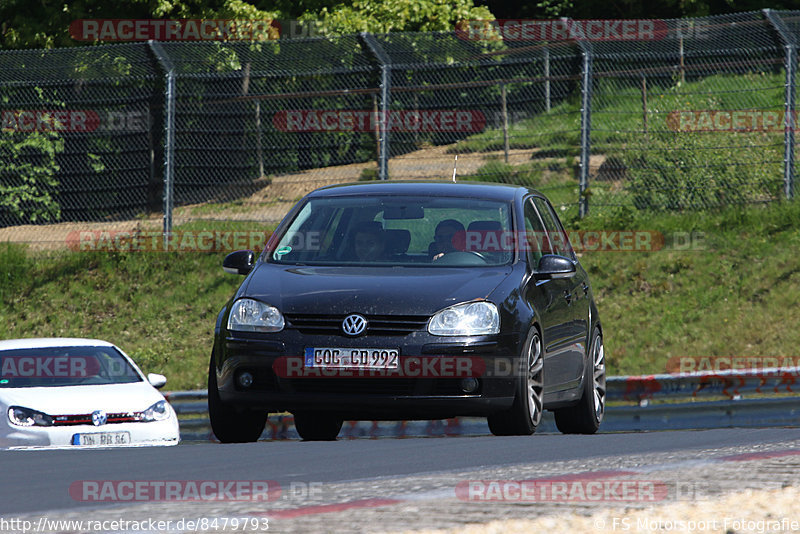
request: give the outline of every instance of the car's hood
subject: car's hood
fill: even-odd
[[[449,305],[486,297],[512,272],[512,266],[467,268],[349,267],[291,267],[272,264],[261,264],[253,274],[242,296],[254,298],[277,307],[284,313],[308,313],[341,314],[345,313],[430,315]]]
[[[65,386],[61,387],[37,387],[0,389],[0,404],[7,406],[16,405],[36,410],[52,415],[88,414],[96,410],[103,410],[109,413],[120,413],[136,411],[142,411],[163,398],[161,394],[146,382],[123,384]]]

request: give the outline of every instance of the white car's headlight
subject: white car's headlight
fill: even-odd
[[[479,301],[456,305],[445,309],[433,316],[429,323],[428,330],[430,334],[444,336],[463,336],[495,334],[499,333],[499,314],[495,304],[485,301]]]
[[[170,410],[169,406],[165,400],[161,400],[152,405],[139,414],[139,419],[146,422],[166,420],[170,415]]]
[[[280,311],[276,308],[252,299],[244,298],[234,302],[228,320],[227,326],[228,330],[240,331],[263,332],[276,332],[282,330],[284,326],[284,320]]]
[[[29,427],[34,426],[53,426],[53,417],[41,412],[27,408],[16,406],[11,406],[8,410],[8,417],[11,423],[17,426]]]

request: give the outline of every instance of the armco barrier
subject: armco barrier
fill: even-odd
[[[651,399],[666,399],[684,397],[692,398],[713,396],[724,397],[735,400],[744,394],[757,394],[800,393],[800,366],[780,368],[751,369],[741,370],[722,370],[711,372],[701,372],[623,377],[609,377],[607,381],[607,395],[609,400],[624,400],[642,402]]]
[[[800,367],[778,369],[717,371],[712,373],[692,373],[607,378],[607,399],[611,401],[636,401],[637,405],[608,407],[601,429],[606,432],[618,432],[739,427],[768,427],[800,425],[800,397],[756,398],[741,399],[742,394],[768,395],[794,393],[800,376]],[[340,439],[397,437],[488,435],[489,431],[485,418],[464,417],[439,421],[347,421],[342,429]],[[205,389],[164,394],[179,415],[182,441],[214,440],[207,413],[207,394]],[[270,415],[261,439],[298,439],[291,415]],[[557,432],[551,411],[545,413],[538,432]],[[728,400],[696,402],[697,397],[727,397]],[[650,399],[668,401],[660,404],[650,403]]]

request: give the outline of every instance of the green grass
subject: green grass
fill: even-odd
[[[781,73],[751,72],[738,75],[716,75],[687,83],[650,81],[647,90],[647,110],[644,114],[640,81],[599,78],[593,88],[591,123],[591,155],[609,158],[620,170],[614,178],[598,179],[599,168],[591,167],[589,188],[590,204],[599,210],[622,205],[644,210],[663,209],[674,210],[699,209],[772,200],[779,196],[782,184],[783,134],[778,127],[769,131],[681,131],[677,112],[715,110],[783,110],[783,78]],[[549,195],[555,204],[567,206],[578,204],[578,159],[581,116],[577,92],[555,106],[552,110],[512,124],[509,130],[510,149],[531,149],[532,158],[529,163],[511,166],[496,160],[489,161],[472,176],[461,176],[462,180],[494,181],[534,186]],[[491,129],[469,137],[450,149],[455,152],[483,152],[503,150],[503,129]]]
[[[605,329],[610,371],[616,374],[645,374],[666,372],[667,361],[673,357],[738,356],[796,356],[800,335],[800,261],[797,256],[800,245],[800,202],[730,209],[701,216],[685,214],[636,216],[630,213],[581,221],[580,226],[586,228],[655,230],[663,233],[668,244],[674,240],[673,246],[652,252],[586,252],[581,260],[589,273]],[[675,250],[687,235],[694,235],[697,249]]]
[[[605,331],[609,370],[613,374],[663,373],[670,356],[796,356],[800,338],[800,260],[796,257],[800,246],[800,202],[779,202],[767,205],[736,208],[705,214],[650,214],[624,209],[603,212],[579,221],[566,218],[569,229],[629,229],[658,231],[665,235],[668,247],[654,252],[586,252],[580,258],[590,275]],[[0,338],[44,336],[96,337],[114,342],[128,352],[146,372],[161,372],[169,377],[168,389],[204,388],[216,316],[223,303],[232,295],[242,278],[225,274],[220,267],[225,252],[206,253],[104,252],[33,252],[19,245],[3,244],[0,248]],[[703,237],[697,250],[674,250],[681,236],[692,234]]]

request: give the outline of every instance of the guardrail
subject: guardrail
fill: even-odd
[[[607,407],[601,430],[607,432],[721,428],[734,427],[767,427],[800,425],[800,397],[765,398],[766,395],[797,394],[800,387],[800,367],[757,370],[740,370],[635,376],[616,376],[607,378],[607,401],[635,401],[636,405]],[[343,427],[340,438],[368,438],[464,435],[488,435],[489,431],[485,418],[464,417],[434,421],[347,421]],[[203,390],[164,393],[179,415],[182,441],[214,440],[207,413],[207,392]],[[271,415],[260,439],[298,439],[291,415]],[[546,412],[537,432],[557,432],[551,412]],[[725,397],[725,400],[696,401],[707,397]],[[742,398],[744,394],[758,395],[763,398]]]
[[[612,400],[636,401],[643,405],[652,399],[667,399],[681,397],[698,398],[696,397],[720,396],[735,400],[739,399],[743,394],[760,394],[800,393],[800,367],[735,370],[670,374],[660,374],[625,377],[608,377],[607,382],[607,399]]]

